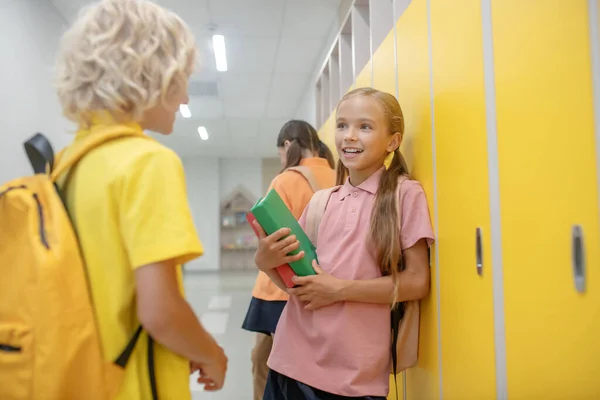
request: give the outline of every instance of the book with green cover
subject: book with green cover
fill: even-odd
[[[317,259],[316,249],[296,219],[276,191],[272,188],[264,198],[259,199],[249,212],[254,216],[265,232],[269,235],[282,228],[289,228],[291,231],[291,235],[295,235],[300,244],[298,249],[291,252],[290,255],[294,255],[301,251],[305,253],[304,257],[300,260],[289,263],[296,275],[301,276],[315,275],[315,272],[312,266],[312,261]]]

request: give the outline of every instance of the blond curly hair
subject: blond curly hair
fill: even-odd
[[[103,0],[84,9],[72,26],[62,37],[56,65],[55,85],[65,116],[76,123],[88,125],[96,112],[109,112],[114,117],[139,121],[145,111],[163,102],[169,94],[187,84],[188,77],[194,71],[197,54],[194,37],[186,24],[175,14],[147,0]]]

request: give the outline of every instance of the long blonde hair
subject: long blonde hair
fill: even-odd
[[[117,117],[139,120],[145,111],[163,102],[168,95],[185,85],[195,66],[196,53],[194,36],[185,23],[175,14],[147,0],[103,0],[82,10],[78,18],[62,38],[56,64],[55,86],[66,117],[80,124],[89,124],[93,114],[97,112],[107,112]]]
[[[402,175],[408,176],[409,172],[405,161],[399,149],[396,149],[390,165],[381,176],[371,216],[370,233],[370,239],[374,247],[377,257],[377,261],[383,275],[391,275],[393,280],[395,289],[393,298],[391,302],[395,305],[397,296],[399,268],[401,264],[401,246],[398,225],[393,222],[398,220],[397,204],[399,200],[397,196],[398,178]],[[404,117],[400,106],[396,98],[391,94],[371,88],[358,88],[346,94],[340,101],[338,106],[348,99],[357,96],[368,96],[377,100],[383,108],[389,134],[392,135],[396,133],[404,135]],[[348,170],[340,160],[337,167],[337,183],[342,185],[348,175]]]

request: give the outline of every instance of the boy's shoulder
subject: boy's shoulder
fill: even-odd
[[[122,168],[129,169],[143,168],[149,164],[169,164],[178,166],[182,165],[181,159],[173,150],[153,139],[142,137],[131,137],[118,140],[106,147],[106,154],[113,158],[115,162],[121,164]]]

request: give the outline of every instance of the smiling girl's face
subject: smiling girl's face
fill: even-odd
[[[375,97],[364,95],[356,95],[345,100],[340,104],[337,111],[335,143],[340,159],[349,172],[351,184],[355,186],[359,185],[370,176],[383,166],[384,160],[388,153],[396,149],[400,143],[400,135],[396,133],[392,134],[389,127],[383,107]]]

